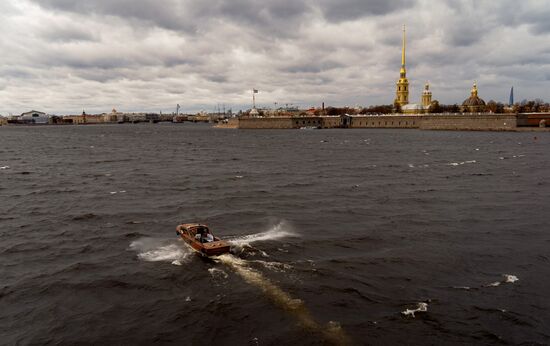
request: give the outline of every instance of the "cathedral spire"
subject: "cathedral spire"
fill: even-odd
[[[406,28],[403,24],[403,31],[402,54],[402,63],[400,71],[400,78],[397,83],[396,98],[394,103],[400,106],[407,105],[409,102],[409,84],[406,75]]]
[[[404,24],[403,26],[403,35],[402,52],[402,67],[405,68],[406,64],[406,28]]]

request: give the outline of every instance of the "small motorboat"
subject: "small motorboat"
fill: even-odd
[[[176,232],[185,242],[202,255],[207,256],[216,256],[230,252],[230,247],[229,243],[214,236],[206,225],[194,223],[188,224],[177,225]]]

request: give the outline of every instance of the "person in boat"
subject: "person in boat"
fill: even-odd
[[[214,238],[207,228],[199,228],[196,233],[195,235],[195,239],[202,243],[213,242],[214,240]]]
[[[195,239],[201,242],[202,242],[203,234],[204,230],[202,228],[198,228],[195,235]]]
[[[201,240],[202,243],[212,242],[214,241],[214,237],[213,236],[209,231],[207,228],[203,233]]]

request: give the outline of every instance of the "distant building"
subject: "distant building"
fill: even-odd
[[[485,112],[486,109],[486,105],[485,101],[478,96],[478,92],[477,83],[474,82],[473,88],[472,88],[471,92],[471,96],[463,102],[462,107],[462,112],[467,113],[478,113]]]
[[[3,117],[4,116],[0,116],[0,126],[7,125],[8,121],[7,123],[7,118]]]
[[[113,108],[111,113],[106,113],[102,114],[104,123],[114,123],[118,122],[120,116],[122,116],[122,113],[117,112],[117,110]]]
[[[426,83],[421,97],[422,103],[420,104],[411,104],[403,105],[401,108],[402,113],[409,114],[422,114],[429,113],[432,105],[432,93],[430,87],[428,83]]]
[[[432,102],[432,92],[431,92],[429,83],[426,83],[425,86],[422,96],[422,106],[427,109],[431,106]]]
[[[48,124],[49,122],[49,118],[50,118],[46,113],[38,111],[32,110],[32,111],[24,113],[23,113],[16,119],[18,123],[29,124]]]
[[[77,125],[86,123],[85,122],[85,116],[83,115],[75,115],[71,116],[64,116],[63,119],[64,123]]]

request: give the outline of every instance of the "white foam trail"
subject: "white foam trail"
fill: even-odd
[[[276,240],[288,237],[294,237],[298,234],[293,233],[288,224],[284,222],[280,222],[280,223],[274,226],[270,229],[268,231],[259,233],[241,236],[233,238],[227,240],[233,245],[242,247],[245,246],[250,246],[252,243],[273,240]]]
[[[2,166],[1,165],[0,170],[5,170],[10,169],[10,166]]]
[[[417,303],[417,308],[415,309],[405,309],[407,310],[400,312],[405,316],[412,316],[414,319],[415,317],[415,313],[422,312],[427,312],[428,308],[428,304],[427,303],[419,302],[421,303]]]
[[[150,262],[168,262],[174,265],[180,266],[189,258],[192,253],[193,252],[176,241],[163,239],[147,238],[143,238],[135,241],[130,244],[130,249],[136,251],[138,259]]]
[[[337,322],[331,322],[325,327],[318,324],[312,317],[302,300],[296,299],[266,278],[258,271],[249,267],[249,262],[229,254],[225,254],[217,257],[218,260],[231,268],[249,284],[258,288],[271,300],[277,305],[292,314],[299,322],[301,326],[307,329],[322,333],[325,337],[327,341],[337,345],[346,345],[350,343],[346,334]]]

